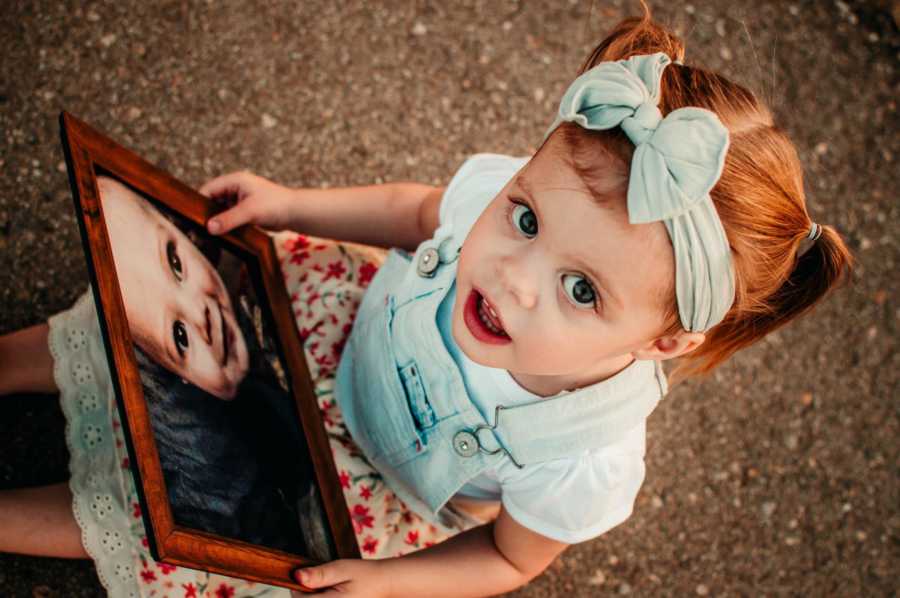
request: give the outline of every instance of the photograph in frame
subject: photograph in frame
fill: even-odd
[[[203,223],[217,209],[214,203],[65,112],[60,117],[68,169],[116,393],[153,558],[161,561],[296,588],[289,572],[298,565],[358,556],[358,550],[269,235],[251,226],[220,237],[207,234]]]

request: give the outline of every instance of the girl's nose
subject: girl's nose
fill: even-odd
[[[527,260],[514,256],[508,256],[498,262],[499,271],[497,274],[498,278],[506,292],[513,297],[518,305],[526,309],[531,309],[537,304],[538,294],[537,276],[533,268],[529,268]]]

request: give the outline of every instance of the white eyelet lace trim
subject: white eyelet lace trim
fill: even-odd
[[[126,509],[128,494],[122,484],[132,483],[130,477],[119,472],[125,453],[124,447],[116,447],[110,414],[116,414],[115,399],[96,313],[89,288],[72,308],[50,318],[48,344],[54,360],[54,379],[60,391],[61,408],[66,418],[66,439],[70,454],[70,486],[73,496],[73,511],[82,533],[82,543],[95,564],[100,581],[111,597],[141,598],[134,567],[135,559],[139,556],[121,530],[129,530],[133,521]]]
[[[133,477],[122,466],[128,450],[118,442],[112,421],[120,421],[98,319],[90,289],[70,309],[50,318],[48,344],[54,360],[54,378],[60,391],[61,406],[66,418],[66,439],[70,454],[69,466],[74,516],[82,532],[82,543],[95,565],[100,581],[111,598],[134,598],[182,595],[183,588],[193,583],[198,596],[214,596],[221,584],[236,591],[235,598],[288,598],[289,591],[283,588],[254,583],[181,567],[176,570],[163,572],[138,541],[145,533],[142,520],[134,515],[131,501],[136,495]],[[158,576],[151,584],[140,579],[146,572]]]

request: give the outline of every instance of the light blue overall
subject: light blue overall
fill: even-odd
[[[443,343],[436,321],[438,308],[455,279],[461,241],[441,226],[433,239],[422,243],[413,256],[392,248],[364,295],[336,374],[335,394],[352,437],[389,486],[411,508],[428,519],[441,520],[440,509],[464,484],[508,455],[516,465],[523,466],[576,455],[585,450],[611,445],[648,416],[666,391],[665,375],[657,361],[636,361],[608,380],[524,405],[498,409],[495,413],[482,414],[468,397],[460,371]]]

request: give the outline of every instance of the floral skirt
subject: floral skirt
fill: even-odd
[[[157,562],[151,558],[124,440],[94,304],[89,290],[68,310],[50,318],[49,346],[54,359],[54,373],[67,423],[66,433],[69,450],[74,515],[82,530],[82,542],[95,563],[102,583],[111,597],[212,597],[289,596],[288,590]],[[296,323],[362,557],[375,559],[397,556],[440,542],[474,522],[452,528],[422,519],[395,496],[355,446],[344,425],[333,394],[336,369],[362,295],[387,253],[382,249],[283,232],[273,236]]]

